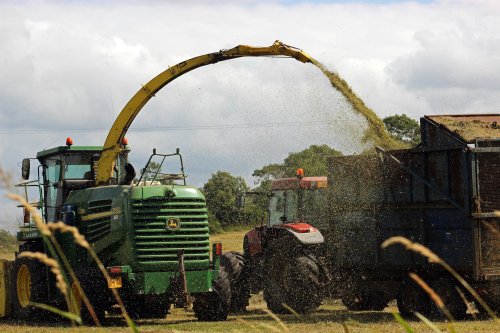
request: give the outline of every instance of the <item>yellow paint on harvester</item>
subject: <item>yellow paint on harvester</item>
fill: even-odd
[[[118,208],[113,208],[112,210],[107,212],[103,212],[85,215],[81,217],[82,222],[83,221],[87,221],[101,218],[119,214],[121,213],[121,210]]]

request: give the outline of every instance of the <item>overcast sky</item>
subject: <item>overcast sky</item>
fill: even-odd
[[[22,158],[35,156],[37,151],[64,144],[66,136],[72,136],[76,145],[102,145],[108,130],[120,110],[141,86],[163,70],[186,59],[239,45],[269,46],[277,39],[302,49],[344,77],[360,97],[381,117],[403,112],[415,119],[427,114],[472,113],[499,112],[500,90],[500,1],[189,1],[0,1],[0,166],[18,178]],[[226,170],[252,182],[252,171],[268,163],[281,162],[291,151],[299,151],[313,144],[327,144],[347,154],[360,152],[363,148],[359,138],[366,125],[333,89],[316,67],[289,59],[266,58],[243,58],[200,68],[183,76],[167,86],[148,103],[133,124],[127,136],[132,147],[131,162],[140,170],[154,147],[165,154],[181,147],[191,183],[201,187],[216,170]],[[17,223],[12,204],[0,199],[0,227],[13,229]]]

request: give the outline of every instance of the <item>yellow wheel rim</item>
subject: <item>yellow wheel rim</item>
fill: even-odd
[[[17,282],[16,286],[19,303],[22,307],[26,307],[29,305],[31,296],[31,274],[29,269],[27,265],[23,264],[19,269],[17,276]]]
[[[77,285],[74,281],[71,286],[71,305],[74,309],[74,313],[79,314],[81,313],[82,303],[82,298]]]

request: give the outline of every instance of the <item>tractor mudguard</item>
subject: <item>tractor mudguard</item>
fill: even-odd
[[[319,244],[324,243],[324,238],[320,231],[307,223],[303,223],[299,222],[300,223],[287,223],[282,225],[281,227],[294,236],[300,243],[305,244]]]
[[[265,229],[279,231],[280,236],[273,236],[276,237],[281,237],[285,234],[291,234],[299,243],[308,245],[313,244],[320,244],[324,243],[324,238],[320,231],[307,223],[297,222],[299,223],[287,223],[280,225],[276,225],[272,227],[264,227]],[[265,245],[263,245],[263,227],[259,227],[251,230],[244,236],[244,251],[247,256],[254,257],[262,253],[265,249]]]
[[[254,228],[247,233],[244,238],[245,239],[244,250],[245,254],[249,255],[250,257],[254,257],[255,255],[260,254],[263,252],[262,241],[262,233],[260,229],[261,228]]]

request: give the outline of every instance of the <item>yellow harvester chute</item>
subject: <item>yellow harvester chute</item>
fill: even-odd
[[[196,68],[226,60],[244,57],[271,56],[280,56],[291,57],[304,63],[312,62],[312,58],[301,50],[284,44],[277,40],[274,44],[268,47],[256,47],[240,45],[230,49],[203,55],[184,61],[166,70],[158,75],[141,88],[129,101],[122,110],[115,121],[108,134],[97,166],[96,185],[104,185],[108,184],[113,172],[113,166],[116,158],[123,148],[122,141],[131,124],[146,103],[161,89],[170,82],[182,75]]]

